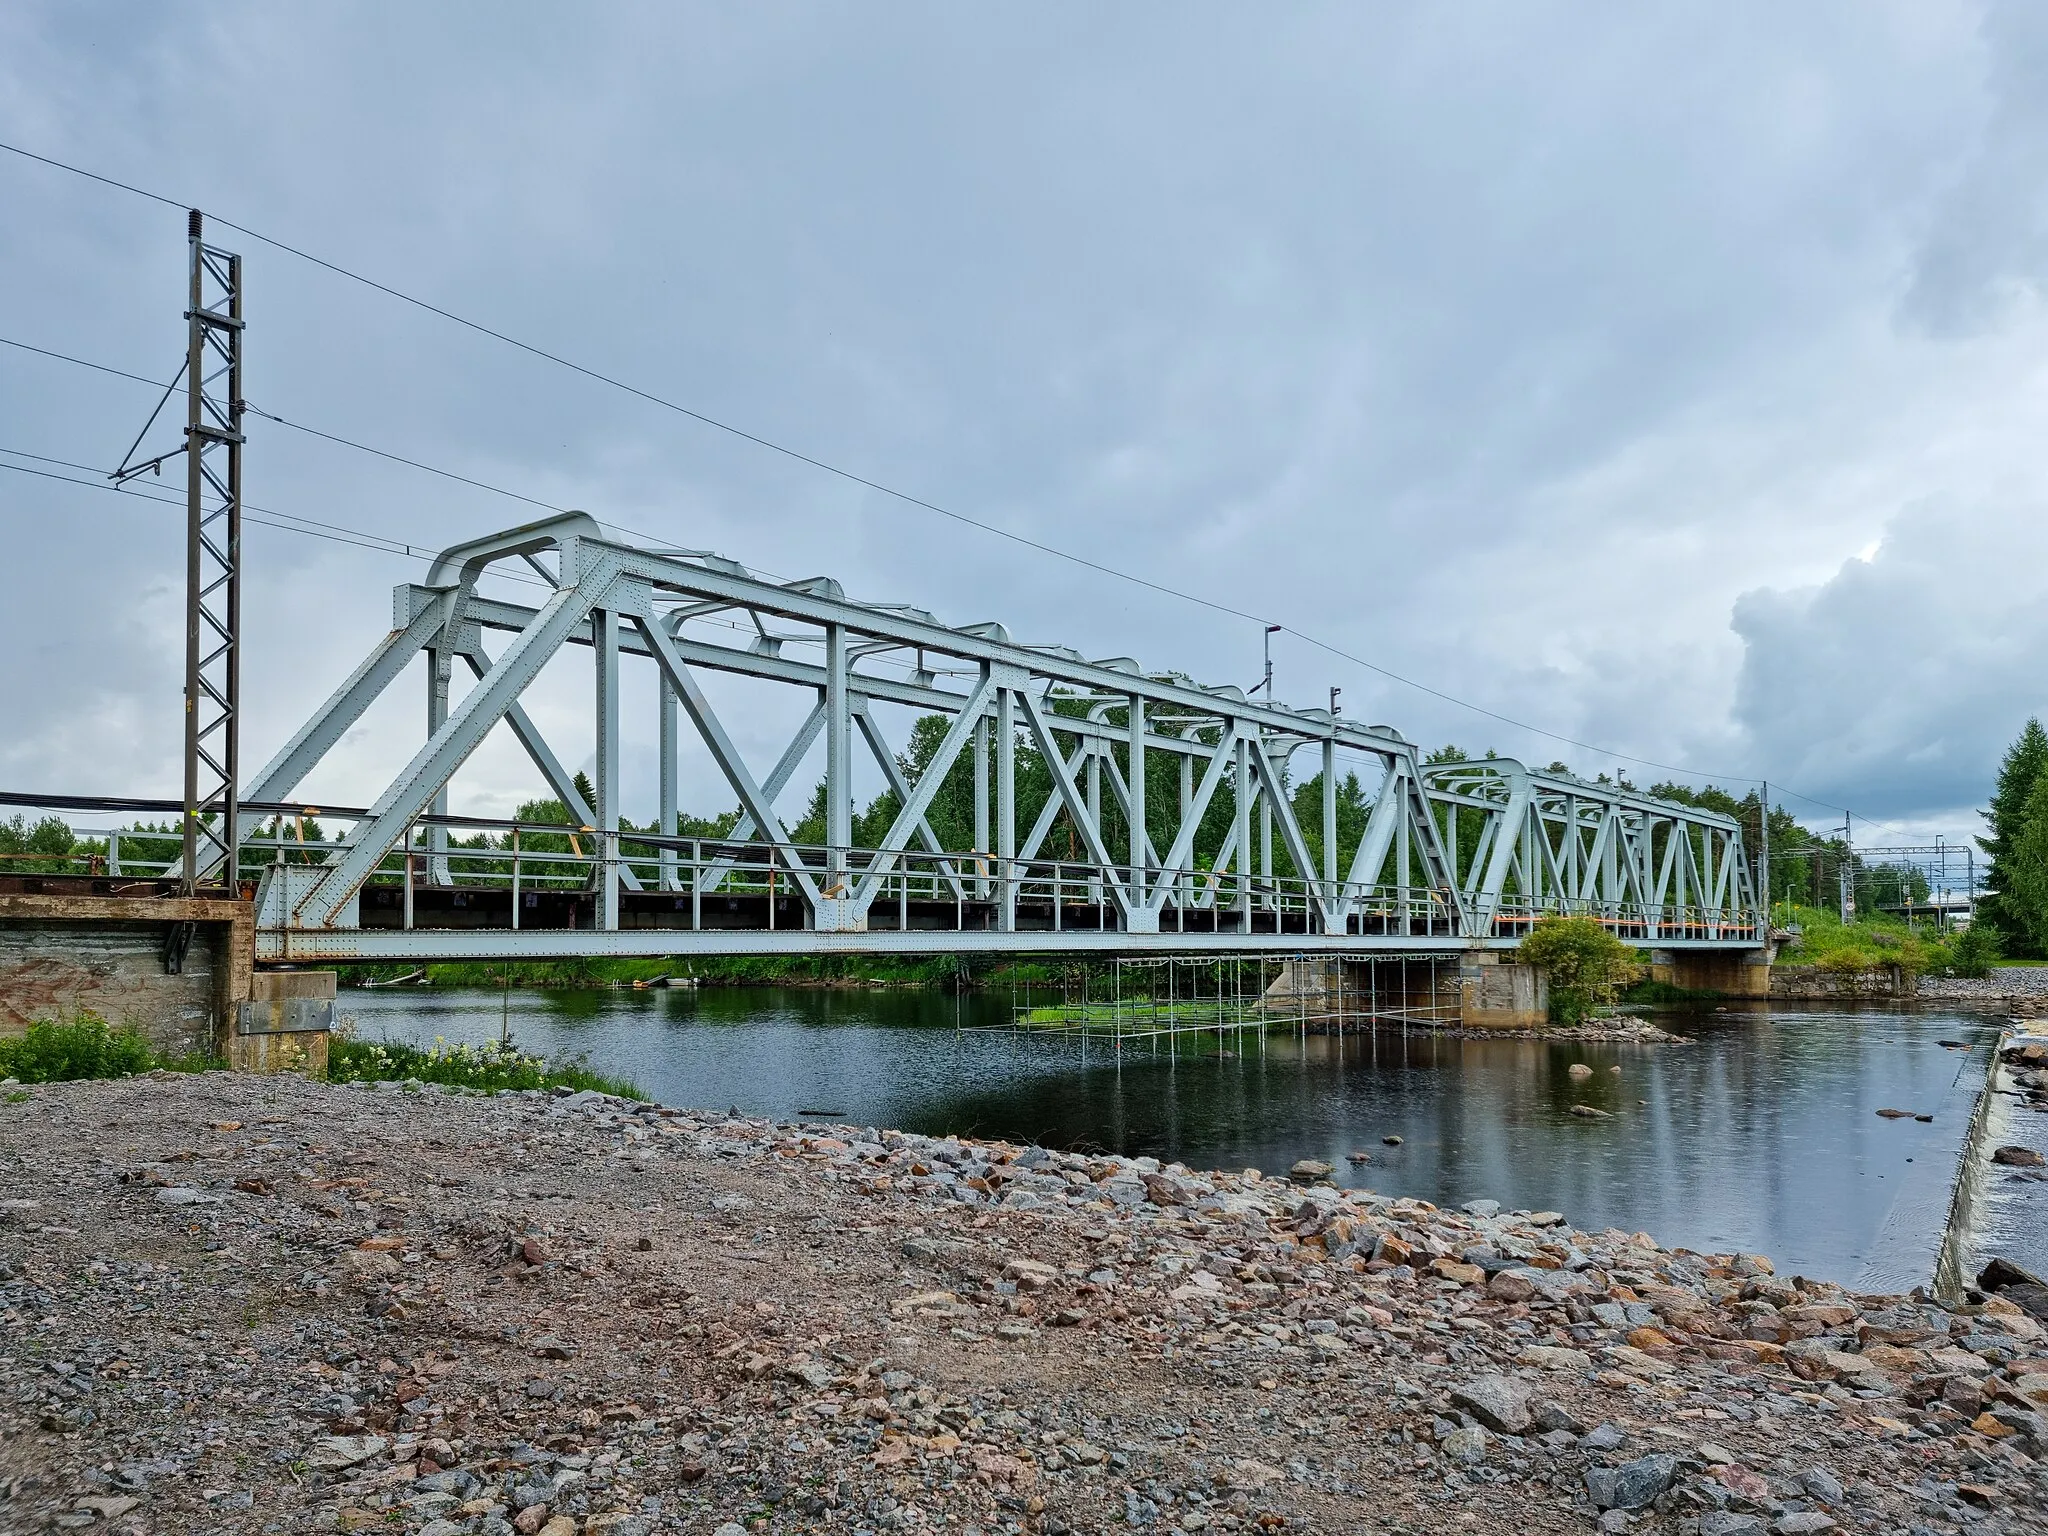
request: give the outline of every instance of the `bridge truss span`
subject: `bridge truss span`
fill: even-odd
[[[1424,778],[1475,931],[1506,937],[1551,914],[1586,915],[1611,925],[1627,937],[1661,945],[1682,940],[1757,944],[1759,902],[1740,824],[1734,818],[1610,785],[1495,758],[1426,765]]]
[[[243,870],[259,864],[258,953],[267,960],[767,952],[1216,950],[1344,953],[1512,945],[1543,912],[1588,912],[1633,942],[1754,946],[1762,942],[1739,827],[1724,817],[1508,762],[1427,765],[1397,732],[1057,646],[1020,644],[997,622],[951,627],[918,608],[853,601],[829,577],[776,583],[708,552],[640,548],[613,540],[580,512],[451,547],[420,582],[395,589],[392,630],[243,792],[248,805],[286,804],[324,756],[423,653],[427,660],[426,740],[336,844],[301,845],[243,816]],[[491,822],[450,814],[450,785],[486,737],[503,726],[567,813],[568,825]],[[588,798],[520,701],[547,662],[571,649],[590,653],[596,743]],[[625,818],[619,788],[621,714],[636,695],[657,712],[660,807],[638,828]],[[687,752],[709,765],[739,813],[716,837],[683,835],[677,791]],[[547,584],[533,606],[479,593],[479,582],[503,563]],[[798,721],[766,771],[739,747],[774,717]],[[782,806],[816,782],[823,814],[798,838]],[[1363,765],[1366,800],[1340,805],[1339,772]],[[651,672],[652,690],[623,686],[627,662]],[[860,818],[855,765],[878,796]],[[1320,798],[1295,788],[1320,774]],[[457,700],[456,668],[475,680]]]

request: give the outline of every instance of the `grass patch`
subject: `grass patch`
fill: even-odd
[[[1889,913],[1861,914],[1848,924],[1841,923],[1838,913],[1824,908],[1793,906],[1788,916],[1802,930],[1796,943],[1780,953],[1780,964],[1809,965],[1844,975],[1895,968],[1918,975],[1981,975],[1988,966],[2007,964],[1994,955],[1995,937],[1987,931],[1942,934],[1928,926],[1916,927]],[[1782,920],[1788,911],[1782,904],[1776,910]]]
[[[26,1084],[121,1078],[159,1069],[194,1071],[209,1069],[220,1064],[202,1054],[169,1058],[156,1052],[139,1029],[112,1026],[96,1014],[84,1010],[68,1020],[33,1021],[21,1037],[0,1040],[0,1079],[13,1078]]]
[[[552,1062],[540,1056],[525,1054],[509,1041],[481,1045],[448,1045],[438,1040],[430,1049],[392,1042],[362,1040],[337,1033],[330,1040],[328,1080],[335,1083],[363,1081],[414,1081],[489,1091],[554,1089],[589,1090],[644,1101],[648,1095],[631,1081],[594,1072],[579,1059]]]

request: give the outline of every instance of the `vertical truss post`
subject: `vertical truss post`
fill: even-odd
[[[1176,826],[1187,824],[1194,795],[1194,754],[1183,752],[1179,758],[1179,819]],[[1191,875],[1175,874],[1170,877],[1174,882],[1177,902],[1183,909],[1193,900],[1193,881]]]
[[[830,624],[826,634],[826,768],[825,772],[827,861],[823,889],[826,895],[845,895],[852,838],[851,821],[851,718],[847,679],[848,664],[846,627],[840,624]]]
[[[1249,934],[1251,927],[1251,876],[1252,864],[1250,824],[1251,775],[1248,740],[1243,727],[1234,723],[1233,737],[1235,749],[1234,772],[1234,833],[1237,868],[1237,898],[1241,931]]]
[[[1133,907],[1143,905],[1146,899],[1147,835],[1145,746],[1146,713],[1143,696],[1132,694],[1129,703],[1129,847],[1130,869],[1127,888]]]
[[[1259,876],[1261,884],[1261,901],[1277,908],[1277,897],[1272,884],[1273,868],[1272,852],[1273,834],[1272,800],[1274,787],[1265,783],[1261,779],[1258,804],[1259,814]]]
[[[1396,870],[1397,900],[1400,918],[1399,932],[1404,936],[1412,933],[1410,880],[1411,876],[1411,848],[1415,832],[1413,815],[1415,796],[1411,791],[1409,781],[1404,777],[1401,785],[1402,805],[1396,832]]]
[[[244,322],[241,256],[205,245],[200,211],[187,215],[190,253],[187,367],[187,581],[182,882],[188,893],[197,887],[202,871],[218,867],[231,890],[239,881],[239,659],[243,414],[242,366]]]
[[[673,838],[679,835],[678,816],[678,705],[674,691],[665,678],[659,678],[659,831],[664,837]],[[659,853],[659,888],[668,892],[679,888],[677,856],[674,847],[664,846]]]
[[[619,717],[619,614],[607,606],[592,612],[592,635],[595,658],[596,743],[593,811],[595,817],[599,858],[597,928],[608,932],[619,927],[619,768],[620,746]]]
[[[986,901],[990,896],[987,857],[992,848],[990,824],[989,777],[989,748],[990,722],[985,714],[975,722],[973,742],[973,778],[974,847],[982,876],[976,883],[976,897]]]
[[[1081,745],[1086,764],[1085,794],[1087,815],[1092,825],[1099,829],[1102,825],[1101,762],[1094,738],[1084,738]],[[1088,878],[1088,897],[1091,905],[1100,906],[1106,898],[1099,871]]]
[[[430,740],[445,722],[448,712],[456,638],[454,631],[457,615],[452,611],[454,604],[446,604],[444,627],[428,649],[427,702],[427,736]],[[434,823],[428,829],[429,852],[428,880],[438,886],[453,883],[447,857],[448,831],[444,824]],[[440,818],[448,815],[449,797],[445,783],[429,804],[429,813]]]
[[[1334,908],[1338,900],[1337,795],[1335,777],[1336,760],[1334,738],[1325,738],[1322,744],[1322,874],[1326,907]]]
[[[1005,684],[997,693],[996,744],[996,850],[999,881],[998,927],[1003,932],[1013,931],[1015,927],[1016,882],[1013,864],[1016,851],[1015,785],[1015,690]]]

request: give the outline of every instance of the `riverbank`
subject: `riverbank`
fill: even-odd
[[[2007,1302],[1953,1312],[1779,1276],[1757,1255],[1696,1255],[1479,1200],[1455,1212],[1321,1184],[836,1126],[784,1126],[581,1095],[482,1096],[212,1075],[40,1087],[0,1110],[0,1373],[0,1526],[101,1523],[121,1531],[387,1530],[633,1536],[668,1530],[1378,1530],[1577,1531],[1593,1527],[1726,1533],[1962,1523],[1989,1531],[2039,1528],[2048,1347],[2038,1323]]]
[[[1917,994],[1924,1001],[1981,1009],[2030,1018],[2048,1013],[2048,967],[2009,967],[1994,967],[1986,978],[1961,978],[1922,977]]]

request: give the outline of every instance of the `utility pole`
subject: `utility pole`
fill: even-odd
[[[1271,635],[1281,631],[1284,626],[1273,624],[1265,625],[1263,641],[1264,651],[1264,667],[1262,681],[1254,691],[1263,691],[1266,702],[1271,704],[1273,696],[1273,667],[1270,648]]]
[[[1329,690],[1329,711],[1333,719],[1341,714],[1340,705],[1341,687],[1333,686]]]
[[[1853,905],[1851,890],[1851,861],[1853,857],[1852,819],[1846,811],[1843,832],[1843,852],[1838,863],[1839,911],[1840,920],[1845,927],[1850,921]]]
[[[1759,892],[1764,914],[1765,932],[1763,936],[1766,944],[1769,943],[1772,923],[1770,895],[1769,801],[1768,780],[1761,783],[1760,808],[1760,827]]]
[[[239,649],[242,497],[243,331],[242,257],[204,243],[202,214],[196,208],[187,215],[190,259],[186,379],[187,574],[182,885],[189,895],[214,868],[232,892],[238,885]]]

